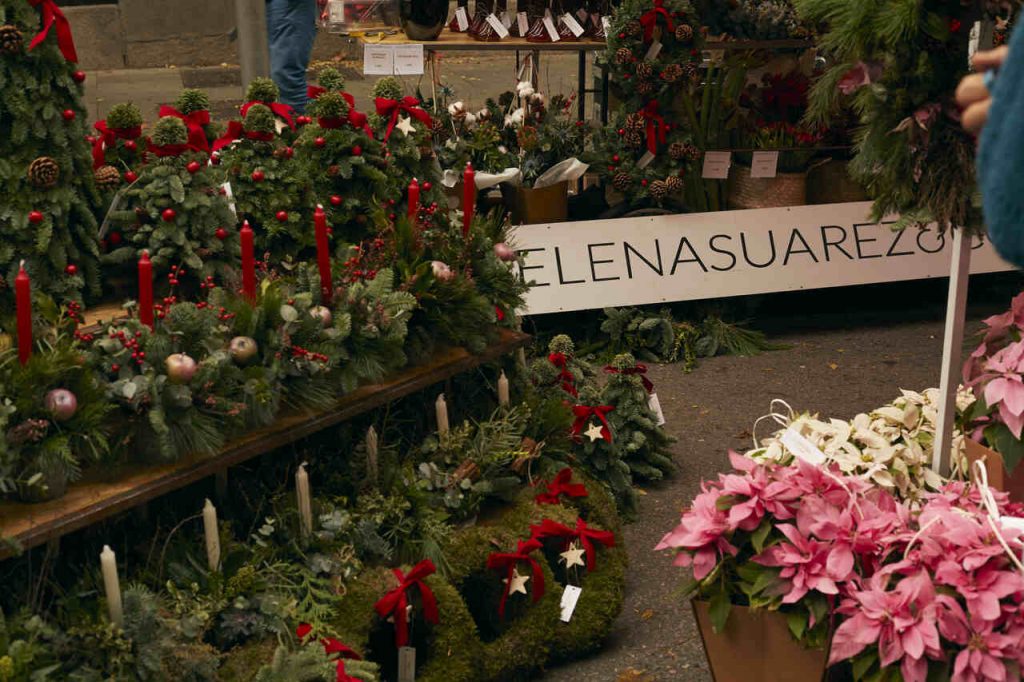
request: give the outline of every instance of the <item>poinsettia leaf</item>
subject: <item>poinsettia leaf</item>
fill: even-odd
[[[1012,473],[1013,471],[1024,456],[1024,442],[1017,439],[1005,424],[999,424],[991,428],[994,439],[989,441],[993,447],[1002,457],[1007,471]],[[986,429],[986,437],[988,440],[990,430]]]
[[[764,550],[764,542],[771,530],[772,526],[771,522],[766,517],[760,525],[751,535],[751,541],[756,552],[759,554]]]
[[[716,500],[716,508],[721,511],[727,511],[733,507],[737,502],[737,497],[730,495],[723,495]]]
[[[807,629],[807,615],[801,611],[786,613],[787,624],[792,635],[797,641],[801,641]]]
[[[725,590],[721,590],[711,597],[709,605],[709,614],[714,632],[719,633],[723,632],[727,623],[731,608],[731,603],[728,595]]]
[[[861,680],[873,666],[877,660],[877,653],[873,650],[866,650],[865,653],[854,659],[852,663],[852,671],[855,680]]]

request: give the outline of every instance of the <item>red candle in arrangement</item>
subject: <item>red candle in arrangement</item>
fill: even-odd
[[[247,220],[243,224],[240,230],[241,253],[242,269],[242,283],[243,293],[250,301],[254,301],[256,297],[256,284],[255,269],[254,246],[254,233]]]
[[[24,268],[24,261],[21,261],[18,274],[15,279],[16,306],[19,359],[22,365],[26,364],[31,355],[32,349],[32,328],[31,291],[30,279]]]
[[[333,291],[328,234],[327,219],[322,206],[318,204],[314,214],[315,226],[315,234],[317,249],[317,257],[320,276],[322,304],[330,305]]]
[[[475,208],[475,196],[476,192],[475,183],[475,173],[472,166],[468,161],[464,173],[464,190],[463,205],[464,219],[463,230],[464,236],[468,236]]]
[[[152,264],[148,252],[144,250],[138,262],[138,286],[139,308],[139,321],[153,329],[154,319],[153,284]]]
[[[417,220],[419,205],[420,188],[417,179],[413,178],[408,188],[408,219],[415,225]]]

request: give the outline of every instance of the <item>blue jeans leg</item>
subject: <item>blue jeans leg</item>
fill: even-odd
[[[299,114],[304,112],[307,100],[306,90],[307,86],[306,74],[316,33],[317,5],[315,0],[266,0],[266,9],[272,79],[278,85],[281,94],[280,101],[292,106]]]

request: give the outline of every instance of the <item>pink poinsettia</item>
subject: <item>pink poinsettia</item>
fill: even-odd
[[[835,595],[839,593],[838,583],[846,581],[852,577],[854,566],[854,556],[849,546],[817,541],[803,535],[795,526],[784,524],[777,527],[789,542],[773,545],[752,560],[756,563],[766,566],[778,567],[782,569],[779,576],[785,583],[782,604],[795,604],[812,590],[827,595]]]
[[[952,682],[1008,682],[1011,678],[1006,663],[1018,660],[1021,643],[1020,635],[1012,636],[993,630],[989,622],[970,632],[967,644],[955,657]]]
[[[883,67],[881,63],[875,62],[863,62],[858,63],[841,77],[837,85],[838,88],[842,94],[849,95],[866,86],[878,80],[882,76]]]
[[[984,366],[985,373],[977,380],[977,384],[983,387],[983,395],[989,407],[998,407],[999,416],[1016,438],[1021,439],[1021,432],[1024,427],[1024,379],[1021,375],[1024,370],[1024,341],[1017,341],[1000,350],[988,359]]]
[[[703,491],[694,501],[693,505],[683,516],[679,525],[672,531],[666,534],[656,547],[657,550],[672,549],[681,550],[674,561],[675,565],[684,567],[692,566],[695,580],[703,580],[713,569],[723,555],[735,555],[737,551],[729,542],[725,535],[731,530],[727,515],[716,507],[721,493],[718,488],[705,484]]]

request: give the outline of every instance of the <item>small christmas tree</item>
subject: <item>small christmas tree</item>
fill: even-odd
[[[625,461],[634,479],[659,480],[674,469],[668,445],[674,440],[658,425],[658,416],[649,405],[649,393],[637,371],[637,362],[631,354],[626,353],[615,356],[609,370],[610,376],[601,393],[601,402],[615,408],[608,418]]]
[[[144,147],[140,148],[139,140],[142,134],[143,117],[138,107],[131,103],[116,104],[108,111],[106,119],[98,121],[93,125],[98,135],[92,136],[94,177],[98,190],[105,192],[111,192],[119,188],[123,182],[132,182],[137,176],[136,169],[143,163]]]
[[[173,116],[181,119],[185,124],[189,133],[189,143],[198,149],[204,151],[209,151],[218,135],[217,125],[211,122],[209,95],[201,90],[187,87],[179,95],[172,106],[162,106],[159,113],[161,117],[166,116]]]
[[[591,387],[595,373],[589,364],[575,356],[575,347],[570,337],[566,335],[557,335],[549,342],[549,356],[534,359],[530,366],[530,377],[533,384],[545,395],[555,393],[566,400],[575,400],[583,390]]]
[[[278,121],[280,121],[279,130],[285,137],[286,141],[291,141],[294,137],[296,129],[296,120],[292,107],[278,101],[280,94],[279,88],[270,78],[258,77],[252,80],[246,89],[245,98],[248,102],[241,107],[240,112],[242,116],[246,115],[248,108],[256,104],[262,104],[271,109]]]
[[[235,217],[225,196],[220,193],[215,173],[206,163],[206,155],[190,150],[186,125],[176,117],[162,117],[155,126],[149,150],[157,158],[143,169],[136,184],[125,192],[122,206],[111,212],[110,218],[124,236],[124,244],[112,249],[106,256],[107,262],[134,265],[144,250],[148,250],[156,272],[167,273],[173,265],[186,266],[189,275],[202,279],[209,275],[229,276],[237,262],[239,245]]]
[[[74,67],[76,56],[69,35],[42,25],[40,11],[26,0],[0,0],[0,24],[3,28],[0,59],[0,138],[3,142],[0,175],[3,196],[0,200],[0,317],[13,311],[13,280],[23,259],[35,290],[48,293],[59,301],[79,298],[84,289],[99,290],[99,251],[95,216],[103,202],[92,181],[92,159],[85,138],[85,110],[80,101],[85,74]]]
[[[574,456],[592,476],[604,483],[611,490],[621,511],[628,516],[634,514],[637,502],[630,467],[625,460],[625,454],[619,435],[613,427],[611,419],[615,412],[615,406],[604,403],[600,392],[594,386],[587,386],[580,392],[578,404],[572,406],[574,421],[571,430]]]

